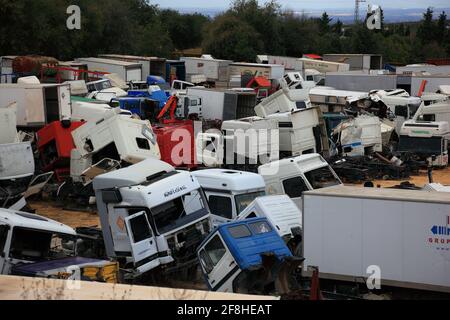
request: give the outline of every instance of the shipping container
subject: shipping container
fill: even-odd
[[[171,85],[174,80],[186,81],[186,66],[184,61],[174,60],[167,60],[165,66],[165,81]]]
[[[91,58],[77,58],[76,61],[88,65],[89,71],[103,72],[108,73],[116,73],[123,79],[127,82],[134,81],[142,81],[142,64],[134,62],[120,61],[111,59]]]
[[[372,90],[387,90],[396,89],[398,85],[397,80],[397,75],[393,74],[386,75],[384,74],[354,73],[350,72],[332,72],[326,73],[325,80],[325,85],[340,90],[348,90],[363,91],[368,92]]]
[[[266,78],[270,80],[277,80],[283,77],[285,72],[285,68],[283,65],[275,64],[268,64],[246,63],[230,63],[230,77],[235,76],[251,75],[256,76],[261,76]]]
[[[237,91],[218,89],[208,89],[201,87],[193,87],[187,89],[187,96],[192,97],[201,98],[202,112],[202,118],[209,120],[220,120],[224,121],[229,120],[234,120],[248,117],[255,116],[256,94],[254,91]]]
[[[149,75],[158,76],[165,78],[166,68],[165,69],[166,59],[164,58],[155,57],[139,56],[126,55],[110,54],[102,54],[98,57],[102,58],[138,63],[142,64],[142,81],[146,81],[146,80]]]
[[[350,65],[350,70],[378,70],[383,69],[383,59],[382,55],[376,54],[326,54],[322,56],[324,61],[329,61],[348,64]]]
[[[398,67],[396,69],[397,74],[403,74],[412,75],[416,74],[427,73],[431,75],[435,75],[448,76],[450,73],[450,65],[437,65],[439,66],[428,64],[411,64],[413,65],[409,65]]]
[[[181,57],[180,60],[185,62],[187,76],[200,75],[206,76],[206,81],[217,82],[215,81],[224,82],[229,82],[229,66],[233,61],[227,60],[201,58],[185,57]]]
[[[432,92],[434,93],[440,90],[440,86],[445,85],[450,85],[450,71],[449,74],[440,76],[438,75],[419,75],[411,77],[411,95],[416,96],[419,94],[422,83],[425,79],[427,82],[425,89],[426,92]]]
[[[450,292],[450,193],[409,190],[350,187],[335,187],[305,192],[303,196],[303,217],[305,270],[310,266],[320,267],[320,278],[347,281],[355,283],[363,281],[373,274],[373,270],[380,270],[381,286],[383,286]]]
[[[258,55],[256,61],[261,64],[271,64],[282,65],[284,66],[286,71],[297,71],[302,72],[303,70],[303,65],[299,60],[299,58],[293,57],[280,56],[264,55]]]
[[[15,102],[17,103],[17,126],[30,128],[35,127],[39,128],[54,121],[58,121],[71,116],[70,84],[0,84],[0,107],[4,107]]]

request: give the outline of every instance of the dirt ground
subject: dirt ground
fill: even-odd
[[[35,209],[36,213],[68,225],[72,227],[87,227],[100,226],[98,215],[95,213],[72,211],[68,211],[64,210],[59,206],[52,202],[44,201],[34,201],[30,203],[31,208]],[[434,182],[443,184],[444,185],[450,185],[450,168],[438,170],[433,170],[433,176]],[[406,180],[420,187],[428,183],[427,171],[421,171],[420,175],[411,177],[410,179]],[[389,187],[400,184],[403,180],[376,180],[374,182],[375,186],[379,185],[382,187]]]

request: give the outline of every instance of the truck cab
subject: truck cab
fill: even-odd
[[[317,108],[306,108],[289,112],[277,113],[269,115],[265,118],[275,121],[278,125],[279,131],[279,142],[280,158],[296,156],[309,153],[318,153],[328,149],[328,139],[325,133],[323,137],[322,134],[321,111]],[[326,131],[324,127],[323,131]]]
[[[265,163],[279,159],[279,143],[278,126],[275,120],[256,117],[250,117],[237,120],[223,121],[221,131],[212,129],[204,133],[199,133],[196,137],[196,153],[198,162],[210,167],[219,167],[225,165],[234,169],[242,168],[249,169],[260,164]]]
[[[448,165],[448,145],[450,137],[450,132],[449,123],[445,121],[438,122],[409,120],[403,124],[398,147],[398,151],[414,153],[424,160],[431,160],[433,166],[440,167],[444,167]]]
[[[35,214],[10,210],[0,209],[0,275],[11,275],[31,277],[95,281],[117,283],[119,270],[117,264],[108,260],[102,260],[100,256],[90,257],[86,256],[90,249],[83,246],[87,238],[77,235],[75,230],[63,224]],[[84,247],[88,251],[82,251]]]
[[[213,226],[228,222],[234,219],[255,199],[266,194],[264,179],[260,175],[253,173],[233,170],[217,169],[196,170],[193,174],[199,182],[206,195],[211,213],[211,218]]]
[[[302,212],[290,198],[286,195],[272,195],[268,196],[262,196],[257,198],[242,211],[235,219],[236,221],[259,217],[260,218],[267,218],[270,223],[274,226],[276,231],[288,246],[294,256],[302,257]]]
[[[289,287],[289,283],[282,283],[277,279],[287,279],[281,275],[296,268],[299,263],[289,263],[292,259],[292,255],[284,242],[266,218],[253,218],[221,225],[217,228],[202,242],[197,251],[198,258],[206,283],[211,291],[243,293],[264,294],[271,294],[274,290],[281,293]]]
[[[118,87],[113,86],[110,79],[102,79],[96,81],[90,82],[86,84],[89,92],[87,98],[90,98],[102,101],[109,102],[115,98],[127,96],[127,92],[122,89]]]
[[[370,95],[373,101],[380,100],[384,103],[395,116],[394,124],[396,133],[399,134],[402,126],[405,121],[413,118],[420,106],[422,102],[421,98],[417,97],[412,97],[403,89],[397,89],[393,90],[379,90],[371,91]]]
[[[72,228],[57,222],[34,214],[4,209],[0,209],[0,274],[7,275],[12,273],[14,267],[24,264],[28,264],[75,255],[76,232]]]
[[[450,123],[450,100],[448,101],[443,101],[431,104],[422,106],[417,112],[417,117],[416,117],[418,121],[422,121],[441,122],[446,121]]]
[[[259,174],[262,175],[266,183],[266,190],[269,195],[279,195],[286,194],[294,201],[300,210],[302,210],[302,195],[304,191],[325,188],[337,185],[342,185],[342,182],[334,171],[324,159],[318,154],[308,154],[297,157],[285,159],[267,164],[259,167],[258,170]]]
[[[124,269],[129,271],[126,277],[135,278],[157,268],[165,273],[170,273],[196,266],[195,251],[197,247],[210,230],[210,214],[206,198],[196,178],[186,171],[177,171],[167,163],[154,159],[148,159],[137,164],[98,176],[94,179],[93,183],[106,251],[109,258],[116,259],[120,261]]]

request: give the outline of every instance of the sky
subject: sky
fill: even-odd
[[[354,8],[355,0],[276,0],[285,8],[295,10],[314,10],[335,8],[340,8],[345,9]],[[406,9],[411,8],[425,8],[429,7],[440,8],[445,8],[450,6],[449,0],[368,0],[367,3],[362,3],[360,7],[365,7],[368,3],[380,5],[381,7],[386,8]],[[227,8],[231,2],[231,0],[150,0],[150,3],[157,4],[161,7],[166,8],[219,8]],[[260,3],[267,2],[263,0],[259,0]]]

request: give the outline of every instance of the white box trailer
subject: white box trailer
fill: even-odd
[[[203,119],[212,120],[220,120],[224,121],[250,117],[255,115],[254,109],[256,105],[256,93],[253,91],[236,91],[224,89],[209,89],[202,87],[191,87],[187,89],[187,96],[189,97],[201,99],[201,113]]]
[[[424,80],[427,81],[426,88],[426,92],[438,92],[441,88],[441,86],[450,85],[450,71],[448,75],[417,75],[411,77],[411,95],[417,96],[420,90],[421,85]]]
[[[410,64],[412,65],[401,66],[396,68],[396,73],[400,75],[411,74],[417,74],[426,73],[430,75],[449,75],[450,73],[450,65],[438,65],[440,66],[429,64]]]
[[[297,71],[302,72],[303,70],[303,64],[300,60],[299,58],[295,57],[279,56],[265,55],[258,55],[256,60],[258,62],[256,63],[267,64],[283,65],[286,71]]]
[[[128,83],[128,82],[133,81],[142,81],[142,63],[123,61],[109,59],[95,58],[91,57],[89,58],[77,58],[76,61],[87,65],[89,70],[94,72],[115,73],[117,74]]]
[[[166,65],[166,59],[157,57],[137,56],[129,55],[107,54],[100,54],[99,57],[101,58],[122,61],[138,63],[142,64],[142,81],[146,81],[149,75],[159,76],[165,78],[166,70],[165,71]]]
[[[322,56],[324,61],[329,61],[341,63],[345,63],[350,65],[350,70],[378,70],[383,69],[383,64],[382,66],[383,59],[382,55],[376,54],[326,54]]]
[[[188,78],[196,75],[202,75],[206,76],[207,81],[211,81],[228,82],[230,78],[229,73],[229,65],[233,62],[229,60],[211,59],[206,58],[186,57],[181,57],[180,60],[185,61],[186,71]]]
[[[398,79],[397,75],[393,74],[377,74],[346,72],[330,72],[325,75],[325,85],[340,90],[348,90],[361,91],[368,92],[372,90],[390,90],[397,89],[398,85]]]
[[[270,80],[277,80],[283,77],[285,72],[285,66],[278,64],[268,64],[246,63],[230,63],[230,77],[235,76],[251,75],[256,76],[262,76]]]
[[[342,63],[330,61],[325,61],[305,58],[302,58],[298,59],[299,62],[302,66],[302,70],[304,70],[311,69],[316,70],[321,73],[334,72],[346,72],[350,70],[350,65],[347,63]]]
[[[308,266],[319,266],[321,278],[357,282],[363,281],[372,274],[368,268],[376,265],[381,272],[381,286],[408,288],[446,292],[450,292],[450,194],[445,192],[366,188],[341,186],[305,192],[303,196],[303,216],[305,271]]]
[[[54,121],[58,121],[64,118],[71,118],[70,84],[0,84],[0,107],[5,107],[15,102],[17,103],[17,126],[29,128],[34,127],[41,127]]]

